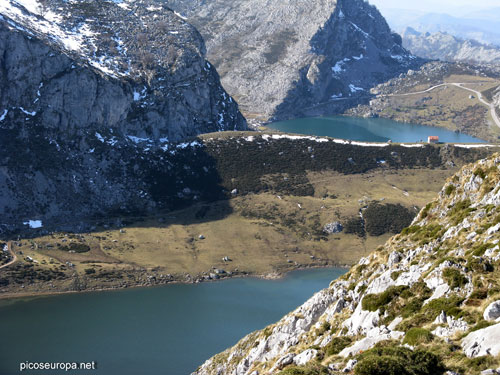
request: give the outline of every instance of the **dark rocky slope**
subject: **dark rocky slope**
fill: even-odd
[[[119,211],[147,211],[157,207],[157,201],[148,195],[147,167],[154,164],[152,150],[166,150],[170,143],[205,132],[245,129],[246,123],[233,99],[222,89],[216,69],[205,60],[205,45],[199,33],[165,6],[148,1],[101,1],[97,2],[50,0],[41,1],[7,0],[0,3],[0,209],[1,223],[10,226],[35,217],[63,222]]]
[[[285,1],[255,0],[218,0],[214,1],[192,0],[166,0],[167,4],[183,14],[200,30],[207,42],[209,60],[214,63],[221,75],[223,85],[237,100],[247,117],[270,118],[285,118],[319,114],[336,113],[365,97],[371,87],[419,65],[419,61],[401,46],[401,36],[392,33],[385,20],[375,7],[362,0],[317,0],[306,2],[290,0]]]
[[[232,190],[236,189],[242,194],[265,191],[275,184],[285,193],[299,196],[313,194],[313,189],[307,177],[307,171],[331,170],[346,174],[360,173],[379,168],[440,168],[446,165],[459,165],[492,152],[490,148],[467,148],[450,146],[422,147],[381,144],[366,144],[321,138],[295,136],[238,134],[229,135],[225,133],[209,138],[151,149],[134,143],[121,141],[111,132],[99,134],[100,138],[92,134],[73,140],[58,136],[48,137],[43,128],[35,128],[27,139],[23,134],[25,128],[1,129],[2,139],[7,139],[0,151],[1,178],[0,183],[0,207],[4,229],[18,230],[24,221],[41,220],[45,228],[63,228],[77,231],[81,223],[95,222],[105,218],[144,215],[161,210],[175,209],[201,201],[210,201],[229,197]],[[288,179],[282,180],[277,176],[288,173]],[[82,225],[82,229],[89,230],[89,224]],[[265,176],[275,176],[270,182]]]
[[[5,0],[0,6],[0,115],[2,128],[26,128],[25,135],[29,136],[29,127],[42,126],[50,133],[70,137],[88,135],[95,136],[96,132],[114,132],[115,137],[126,136],[150,139],[154,142],[175,141],[204,132],[241,129],[245,129],[245,122],[234,102],[220,86],[217,72],[205,59],[205,45],[199,33],[165,6],[146,1],[103,1],[99,2],[48,0],[42,2]]]

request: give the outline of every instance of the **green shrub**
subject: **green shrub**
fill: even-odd
[[[413,226],[403,229],[402,234],[405,235],[413,234],[412,240],[417,241],[431,240],[435,239],[439,237],[444,233],[444,229],[441,225],[437,224],[429,224],[424,226],[416,226],[418,225]]]
[[[428,203],[424,208],[421,213],[421,218],[423,219],[427,217],[429,212],[433,205],[432,201],[431,203]]]
[[[319,333],[320,335],[327,331],[329,331],[331,329],[331,325],[330,323],[325,321],[326,322],[323,322],[319,330]]]
[[[459,307],[464,299],[457,296],[447,298],[440,298],[432,300],[419,310],[415,310],[412,315],[411,313],[405,314],[408,319],[406,319],[399,324],[396,328],[398,330],[407,331],[415,327],[420,327],[425,324],[434,321],[437,316],[443,311],[448,315],[457,318],[464,316],[463,312]],[[429,296],[425,297],[421,297],[421,302]]]
[[[377,346],[363,353],[359,357],[359,362],[354,370],[356,375],[440,375],[444,371],[444,367],[441,362],[438,356],[427,350],[419,350],[413,351],[407,348],[391,344],[385,347],[383,343],[378,343]]]
[[[393,280],[397,280],[397,278],[401,275],[403,271],[395,271],[391,273],[391,279]]]
[[[467,263],[466,265],[467,269],[468,269],[474,272],[479,273],[491,272],[495,269],[494,268],[487,260],[471,256],[467,259]]]
[[[480,257],[484,255],[484,254],[489,248],[493,248],[495,245],[491,243],[485,243],[478,246],[474,247],[472,254],[472,255]]]
[[[454,316],[455,318],[459,318],[462,311],[459,307],[464,299],[457,296],[453,296],[449,298],[444,297],[435,299],[426,304],[423,309],[425,313],[429,315],[429,320],[433,320],[443,311],[449,316]]]
[[[63,246],[60,249],[64,251],[73,251],[77,253],[84,253],[90,251],[90,247],[88,245],[80,243],[70,243],[69,245]]]
[[[447,186],[445,190],[445,194],[449,196],[450,195],[456,190],[456,187],[453,185],[451,184]]]
[[[344,224],[344,232],[347,234],[355,234],[360,237],[365,237],[366,235],[365,227],[363,219],[359,217],[355,217],[348,219]]]
[[[402,235],[406,235],[411,234],[418,232],[421,228],[420,226],[416,225],[415,225],[403,229],[401,233]]]
[[[88,275],[92,274],[95,274],[96,272],[94,268],[88,268],[84,270],[86,272],[84,273]]]
[[[365,284],[361,286],[358,289],[358,293],[361,295],[367,290],[368,286],[369,285]]]
[[[405,359],[400,357],[390,356],[382,355],[384,356],[371,356],[366,358],[357,364],[355,368],[355,375],[407,375],[411,374],[407,371]]]
[[[420,311],[423,305],[424,298],[414,298],[405,303],[405,304],[401,310],[401,316],[404,318],[408,318]]]
[[[475,211],[475,209],[474,208],[470,208],[472,202],[468,199],[464,199],[466,200],[461,201],[454,205],[450,211],[448,212],[448,216],[449,216],[453,224],[453,225],[457,225],[463,221],[471,212]]]
[[[307,366],[290,366],[278,373],[278,375],[328,375],[329,373],[328,369],[326,367],[318,365],[309,365]]]
[[[426,329],[414,327],[414,328],[409,329],[404,338],[403,343],[415,346],[419,344],[426,343],[432,341],[433,337],[432,333]]]
[[[478,167],[474,170],[473,174],[476,176],[477,176],[481,177],[484,180],[486,176],[486,173],[482,168]]]
[[[334,337],[330,343],[325,347],[325,352],[327,356],[335,355],[339,353],[345,348],[349,346],[352,342],[352,338],[348,336],[341,336],[339,337]]]
[[[444,279],[452,289],[465,286],[467,284],[468,280],[458,269],[452,268],[445,268],[442,273]]]
[[[480,373],[479,372],[490,368],[497,365],[495,358],[489,355],[488,356],[484,356],[473,358],[467,358],[465,361],[465,367],[469,370],[473,370],[475,374],[476,373]]]
[[[378,236],[390,232],[394,234],[399,233],[412,222],[416,214],[416,210],[411,210],[399,204],[381,204],[378,202],[374,202],[368,206],[363,215],[365,220],[366,232],[372,236]]]
[[[474,285],[475,289],[469,297],[466,302],[466,305],[471,306],[479,306],[482,304],[483,300],[487,298],[488,296],[488,289],[481,288],[483,287]]]
[[[481,319],[478,323],[471,328],[470,328],[469,332],[477,331],[477,330],[489,327],[489,326],[493,325],[493,322],[489,322],[483,319]]]
[[[407,286],[391,286],[385,291],[379,294],[369,294],[364,297],[362,301],[362,306],[364,310],[373,311],[377,311],[378,309],[382,309],[386,307],[394,298],[398,297],[401,293],[410,288]]]

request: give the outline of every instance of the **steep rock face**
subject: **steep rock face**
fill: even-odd
[[[206,361],[197,371],[198,375],[219,374],[245,375],[252,374],[287,374],[328,374],[353,371],[357,374],[381,373],[379,368],[391,368],[394,374],[439,374],[449,370],[459,374],[474,374],[499,367],[500,344],[498,338],[500,325],[492,311],[500,299],[500,223],[500,156],[496,154],[492,157],[467,166],[448,181],[436,200],[425,207],[411,225],[367,257],[363,259],[345,275],[275,324],[247,336],[234,347]],[[311,350],[316,351],[314,356],[309,355]]]
[[[431,59],[436,59],[444,61],[461,61],[473,63],[477,63],[500,64],[500,48],[493,45],[488,45],[480,43],[474,40],[466,40],[456,37],[445,32],[429,33],[421,33],[411,28],[407,28],[402,35],[403,41],[403,46],[414,54],[421,57]]]
[[[191,26],[165,6],[148,1],[120,1],[7,0],[0,2],[0,215],[0,230],[16,228],[32,219],[42,220],[44,225],[54,221],[71,224],[69,230],[81,220],[132,212],[146,212],[163,207],[171,207],[172,200],[181,199],[188,177],[178,179],[174,170],[176,148],[171,143],[200,133],[247,128],[235,102],[222,88],[215,68],[205,60],[205,46],[200,34]],[[211,172],[201,170],[202,175],[210,180]],[[168,163],[162,158],[167,152],[171,159]]]
[[[71,137],[90,131],[116,131],[116,135],[148,138],[156,142],[175,141],[204,132],[242,129],[246,126],[236,104],[222,88],[216,71],[205,59],[205,45],[198,32],[164,5],[146,1],[102,1],[98,2],[50,0],[39,1],[22,1],[5,0],[0,5],[0,123],[1,127],[42,126],[48,130]]]
[[[361,0],[316,0],[307,2],[258,0],[247,1],[241,0],[192,1],[168,0],[167,4],[187,16],[190,22],[196,25],[207,41],[208,55],[220,73],[223,85],[237,100],[248,117],[269,118],[284,118],[315,114],[335,113],[365,96],[371,87],[420,63],[401,46],[401,38],[391,32],[386,22],[376,8]]]

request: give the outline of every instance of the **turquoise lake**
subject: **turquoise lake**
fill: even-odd
[[[61,374],[138,375],[188,375],[211,356],[233,345],[246,334],[275,322],[311,297],[316,292],[328,286],[330,282],[343,274],[346,269],[332,268],[290,272],[285,278],[278,280],[266,280],[249,278],[233,279],[210,283],[177,285],[93,293],[72,294],[42,297],[23,300],[10,300],[0,301],[1,342],[0,351],[0,375],[34,374],[57,375]],[[97,362],[97,370],[75,371],[29,371],[19,372],[19,364],[26,361],[37,362]]]
[[[394,142],[412,142],[427,141],[427,136],[439,136],[441,142],[452,143],[486,143],[486,141],[465,134],[457,133],[442,128],[403,123],[381,118],[362,118],[338,116],[324,117],[297,119],[267,124],[266,126],[272,129],[284,132],[310,135],[325,136],[356,141],[375,142],[384,142],[391,140]]]

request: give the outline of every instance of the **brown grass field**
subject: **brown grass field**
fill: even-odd
[[[154,217],[140,218],[121,228],[99,228],[94,232],[81,234],[53,233],[46,236],[12,242],[12,249],[20,255],[17,265],[33,264],[36,271],[62,271],[66,276],[48,281],[36,280],[30,283],[12,283],[0,289],[0,296],[78,290],[90,290],[155,284],[173,281],[193,282],[214,273],[214,269],[222,269],[235,275],[276,276],[293,269],[314,266],[351,265],[386,241],[391,235],[361,237],[344,233],[328,235],[321,234],[324,224],[334,221],[342,222],[357,215],[362,206],[373,200],[401,204],[407,207],[421,207],[434,198],[446,179],[454,170],[439,170],[419,169],[394,171],[381,169],[366,174],[344,175],[333,172],[309,173],[308,177],[315,189],[315,195],[307,197],[282,196],[266,193],[237,196],[228,201],[199,204],[186,209]],[[67,250],[71,244],[87,245],[91,250],[81,253]],[[227,256],[231,261],[222,261]],[[28,255],[35,261],[28,261]]]

